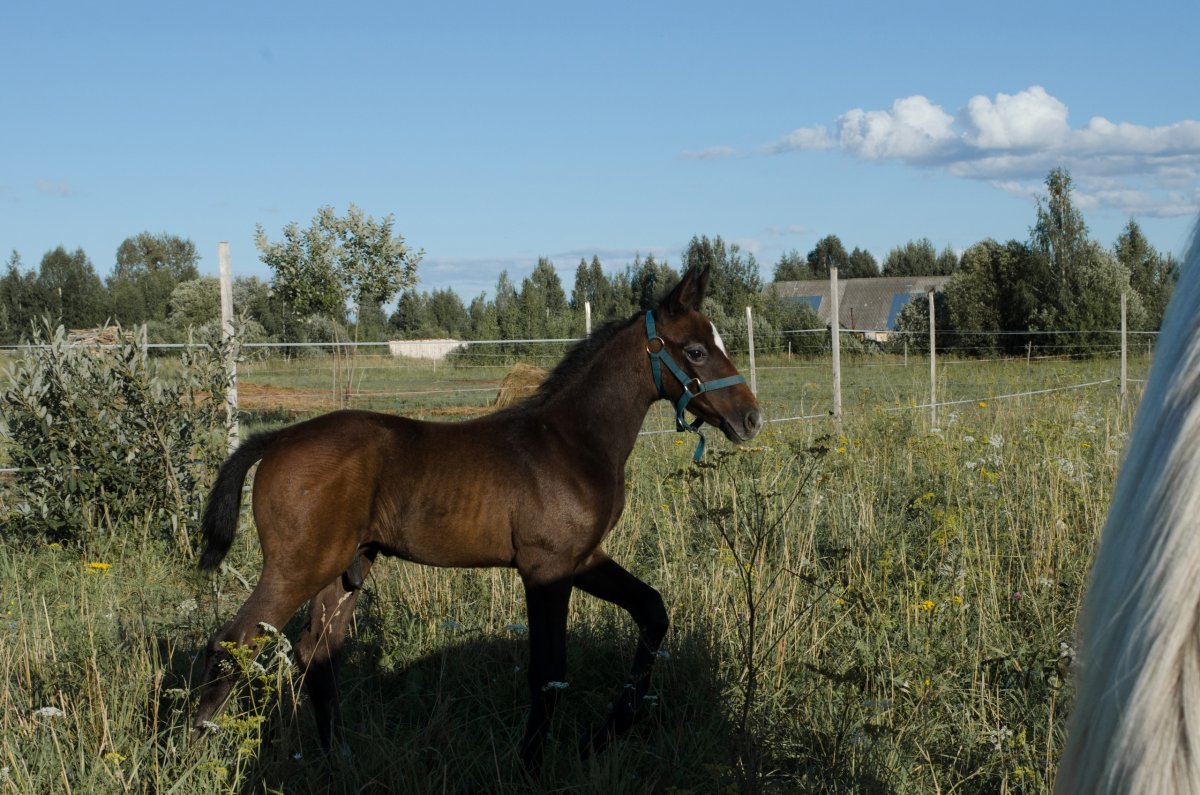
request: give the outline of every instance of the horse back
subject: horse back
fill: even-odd
[[[623,476],[591,465],[554,426],[535,413],[505,412],[460,423],[428,422],[368,411],[339,411],[286,428],[264,456],[256,476],[255,514],[259,529],[282,522],[320,548],[375,547],[388,554],[435,566],[508,566],[521,564],[522,550],[558,560],[578,562],[592,552],[619,516],[624,497]],[[263,536],[264,556],[268,551],[268,540]]]

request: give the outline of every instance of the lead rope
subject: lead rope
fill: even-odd
[[[744,377],[739,374],[722,378],[706,383],[697,378],[691,377],[679,366],[666,350],[665,341],[656,334],[652,311],[646,311],[647,351],[651,361],[652,376],[660,398],[671,401],[663,387],[661,365],[665,365],[679,382],[682,388],[681,395],[675,404],[677,432],[692,432],[697,434],[699,438],[698,444],[693,456],[695,463],[700,461],[706,447],[706,438],[700,430],[704,420],[697,416],[693,423],[687,423],[684,412],[687,405],[692,398],[705,392],[727,387],[746,382]]]

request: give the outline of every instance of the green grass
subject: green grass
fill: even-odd
[[[941,409],[938,432],[930,432],[928,411],[911,409],[927,391],[928,363],[876,357],[846,363],[846,417],[839,437],[828,420],[773,424],[752,447],[737,450],[713,438],[704,467],[690,465],[692,438],[645,436],[630,461],[628,509],[607,545],[612,556],[664,593],[673,623],[654,675],[648,715],[627,738],[585,763],[575,753],[575,740],[617,694],[635,637],[626,615],[579,592],[572,599],[568,682],[539,779],[523,779],[514,752],[526,709],[524,615],[519,581],[511,570],[439,570],[388,560],[375,567],[366,587],[341,676],[352,760],[330,759],[320,752],[308,708],[296,694],[296,676],[271,653],[242,700],[221,714],[221,731],[200,746],[187,743],[187,722],[204,642],[248,593],[233,575],[205,579],[163,548],[146,527],[116,527],[84,551],[6,540],[0,550],[0,674],[0,792],[682,792],[1046,792],[1052,784],[1069,704],[1075,617],[1131,416],[1117,404],[1115,385],[979,403],[980,397],[1114,377],[1114,361],[946,365],[941,396],[971,402]],[[780,360],[759,372],[760,392],[773,416],[818,413],[828,408],[828,367]],[[229,561],[252,581],[258,569],[256,540],[245,522]],[[441,367],[437,375],[450,385],[477,380],[470,371]],[[670,415],[655,411],[646,427],[669,427]],[[393,386],[405,375],[363,376]]]

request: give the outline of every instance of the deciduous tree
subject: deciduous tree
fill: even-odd
[[[844,275],[849,265],[849,255],[837,235],[828,235],[817,242],[813,249],[808,252],[806,259],[813,278],[828,278],[831,266],[839,267],[839,275]]]
[[[294,221],[284,228],[282,241],[271,242],[260,224],[257,228],[256,243],[262,260],[274,273],[273,288],[297,319],[319,313],[340,322],[345,320],[347,303],[357,308],[373,303],[386,304],[399,292],[415,283],[417,266],[424,252],[411,250],[402,236],[394,232],[394,217],[389,215],[378,221],[351,204],[346,216],[337,216],[330,206],[321,207],[307,229],[301,229]]]
[[[112,315],[124,325],[166,320],[171,293],[179,282],[200,278],[197,266],[200,258],[191,240],[165,233],[154,235],[147,231],[124,240],[118,248],[114,267],[107,280]]]
[[[684,255],[684,269],[696,267],[709,267],[711,271],[708,295],[724,309],[725,313],[734,316],[742,312],[746,306],[756,304],[763,286],[758,264],[752,253],[744,253],[737,244],[726,245],[720,236],[710,239],[706,236],[694,237]]]
[[[855,247],[850,254],[844,271],[839,274],[845,278],[872,278],[880,275],[879,266],[874,256],[867,250]]]
[[[923,276],[936,274],[937,268],[937,253],[931,241],[927,237],[922,239],[909,241],[902,246],[891,249],[884,261],[882,272],[884,276]]]
[[[811,279],[812,275],[806,260],[797,250],[793,249],[782,254],[773,269],[773,281],[779,282],[784,281],[799,281]]]

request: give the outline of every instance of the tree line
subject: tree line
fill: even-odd
[[[649,254],[620,270],[606,269],[598,257],[579,260],[569,294],[552,261],[542,257],[519,283],[504,270],[490,297],[484,292],[465,302],[453,289],[417,290],[417,272],[423,252],[412,249],[394,227],[392,215],[376,221],[351,204],[344,216],[323,206],[305,228],[293,222],[273,241],[259,225],[255,245],[272,274],[270,281],[245,276],[234,281],[234,301],[247,341],[329,342],[441,337],[469,340],[517,340],[579,337],[584,333],[583,306],[588,302],[596,325],[652,306],[687,266],[708,265],[714,274],[705,309],[735,346],[745,344],[744,307],[754,307],[756,342],[783,346],[781,332],[821,327],[808,303],[784,300],[764,285],[755,255],[718,237],[694,236],[676,267]],[[881,267],[872,254],[859,246],[849,251],[836,234],[824,237],[805,255],[789,250],[773,267],[774,281],[825,279],[834,265],[842,278],[947,274],[949,281],[936,300],[937,326],[948,342],[978,353],[1020,350],[1041,330],[1099,331],[1117,327],[1121,291],[1128,291],[1130,328],[1157,329],[1177,276],[1177,262],[1155,251],[1132,219],[1110,250],[1093,241],[1072,199],[1070,174],[1058,168],[1050,173],[1028,241],[981,241],[959,254],[947,248],[939,252],[928,238],[912,240],[889,251]],[[121,242],[110,274],[102,281],[85,252],[59,247],[43,256],[38,270],[26,269],[14,251],[0,280],[0,342],[19,342],[43,316],[72,328],[89,328],[108,322],[145,327],[152,342],[178,342],[216,329],[220,311],[217,279],[199,275],[195,244],[176,235],[144,232]],[[900,329],[919,333],[928,327],[927,303],[912,301],[899,316]],[[803,352],[827,346],[827,339],[812,334],[789,337],[794,350]]]
[[[255,239],[261,258],[274,274],[268,283],[252,276],[234,279],[234,302],[247,341],[314,342],[374,341],[401,338],[449,337],[466,340],[525,340],[580,337],[584,332],[584,304],[589,303],[595,325],[653,306],[688,266],[707,265],[713,269],[708,311],[716,322],[727,321],[731,342],[745,335],[741,318],[746,305],[759,311],[758,332],[818,326],[819,320],[809,307],[783,301],[764,288],[755,256],[718,237],[696,236],[689,244],[678,269],[649,255],[611,274],[597,257],[579,262],[569,295],[552,261],[541,257],[520,284],[503,270],[490,297],[484,292],[465,303],[451,288],[420,292],[415,286],[422,252],[412,250],[395,230],[391,215],[376,221],[352,205],[344,216],[322,207],[306,228],[293,222],[284,228],[281,238],[273,241],[260,225]],[[107,322],[146,327],[150,342],[181,342],[193,335],[215,332],[219,319],[219,286],[216,278],[199,275],[195,244],[175,235],[143,233],[122,242],[111,274],[103,281],[82,249],[69,252],[60,246],[44,256],[38,270],[25,269],[14,251],[0,280],[0,342],[24,340],[42,316],[71,328],[90,328]]]
[[[1073,186],[1069,171],[1055,168],[1045,179],[1046,195],[1040,199],[1028,240],[982,241],[965,250],[943,291],[936,295],[934,306],[938,346],[976,355],[1023,353],[1035,349],[1072,353],[1113,346],[1116,341],[1111,332],[1120,327],[1121,295],[1127,295],[1127,326],[1134,331],[1157,331],[1179,276],[1179,261],[1154,249],[1133,219],[1128,222],[1110,249],[1091,238],[1082,214],[1072,199]],[[899,329],[910,332],[907,342],[918,349],[928,348],[928,301],[910,301],[898,318]],[[1056,336],[1046,332],[1071,332]]]

